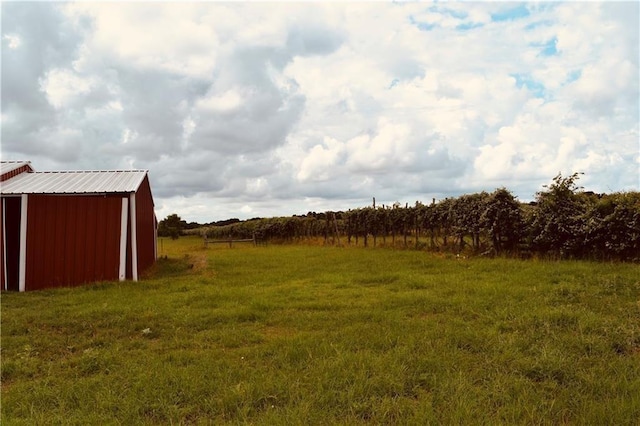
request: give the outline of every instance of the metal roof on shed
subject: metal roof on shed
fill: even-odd
[[[3,175],[15,170],[19,168],[27,165],[30,166],[30,162],[28,161],[1,161],[0,164],[0,175]]]
[[[17,194],[84,194],[107,193],[135,193],[147,174],[147,170],[121,170],[119,171],[64,171],[42,172],[22,173],[2,183],[0,193],[4,195]]]

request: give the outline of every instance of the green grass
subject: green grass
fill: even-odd
[[[498,259],[457,259],[414,251],[296,246],[219,246],[203,249],[198,239],[183,238],[177,241],[163,240],[161,258],[150,277],[138,283],[101,283],[81,288],[2,294],[2,425],[65,424],[354,424],[637,424],[640,413],[640,267],[630,264],[525,261]]]

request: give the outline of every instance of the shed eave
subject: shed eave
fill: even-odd
[[[0,194],[56,194],[77,195],[122,193],[127,194],[138,191],[148,174],[147,170],[132,170],[126,171],[78,172],[41,172],[25,173],[12,178],[0,187]]]

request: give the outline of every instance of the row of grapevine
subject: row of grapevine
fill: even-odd
[[[237,239],[254,238],[265,241],[283,242],[321,239],[327,244],[339,244],[373,246],[385,246],[493,254],[534,254],[559,258],[586,258],[636,260],[640,259],[640,192],[597,194],[581,191],[576,182],[579,176],[575,174],[569,177],[557,176],[545,190],[536,194],[536,201],[528,204],[520,203],[509,190],[500,188],[491,193],[484,192],[446,199],[426,204],[417,201],[413,206],[395,204],[391,206],[367,207],[335,212],[309,213],[304,216],[282,217],[244,221],[228,225],[203,228],[197,231],[212,239]]]
[[[383,245],[421,248],[426,247],[433,249],[471,250],[476,252],[489,249],[499,253],[517,248],[519,231],[521,226],[521,206],[514,196],[505,189],[501,188],[490,194],[485,192],[446,199],[426,205],[418,201],[414,206],[402,207],[397,203],[392,206],[369,207],[352,210],[342,214],[344,233],[349,244],[354,240],[357,245],[361,238],[365,246],[372,244],[376,247],[381,239]]]

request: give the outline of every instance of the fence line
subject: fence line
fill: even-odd
[[[256,240],[255,235],[250,239],[237,239],[215,240],[209,240],[205,234],[204,239],[204,245],[205,249],[209,244],[221,244],[225,243],[229,244],[229,248],[233,248],[233,243],[249,242],[253,242],[254,246],[258,245]]]

